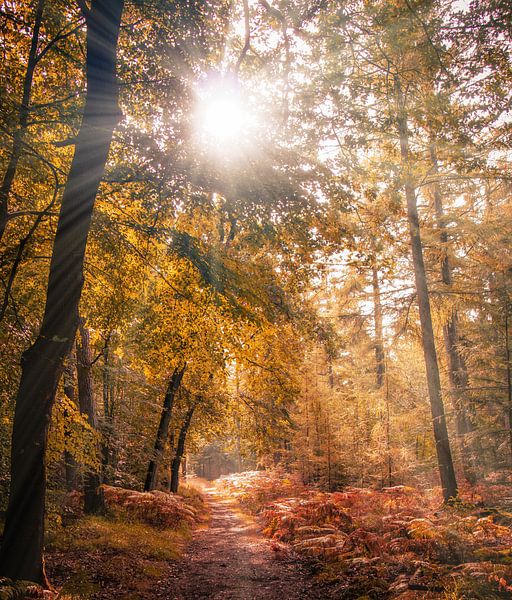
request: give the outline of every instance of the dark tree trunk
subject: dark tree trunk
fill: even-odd
[[[77,365],[78,386],[79,406],[81,413],[86,415],[89,424],[94,431],[98,430],[94,396],[94,384],[92,374],[92,353],[90,347],[90,335],[81,318],[79,324],[79,334],[76,345]],[[85,514],[102,514],[105,510],[103,495],[101,491],[101,480],[100,473],[94,470],[88,469],[84,476],[84,510]]]
[[[173,373],[169,382],[164,399],[164,401],[159,424],[155,440],[153,454],[149,464],[144,487],[144,491],[150,491],[155,488],[158,471],[162,456],[169,433],[169,427],[175,398],[182,380],[186,367],[180,369],[176,368]]]
[[[113,479],[113,473],[115,469],[114,461],[115,453],[113,449],[114,439],[114,431],[115,397],[116,398],[114,381],[112,371],[112,360],[110,344],[111,340],[111,334],[109,334],[105,344],[103,355],[103,370],[102,374],[103,378],[103,419],[101,425],[101,430],[103,435],[102,454],[103,482],[109,484]]]
[[[5,173],[0,188],[0,241],[2,240],[8,221],[9,197],[16,173],[17,167],[23,151],[23,143],[27,128],[28,118],[34,71],[37,63],[37,54],[40,28],[42,20],[44,5],[44,0],[38,0],[35,12],[35,19],[26,71],[24,76],[22,98],[18,116],[18,122],[17,127],[13,135],[12,145]]]
[[[191,422],[195,408],[193,405],[186,414],[184,421],[180,430],[178,441],[174,458],[173,458],[171,470],[170,491],[173,493],[177,493],[179,484],[179,474],[181,461],[184,453],[186,438]]]
[[[65,433],[65,450],[64,455],[65,467],[66,489],[69,491],[77,489],[77,478],[78,466],[76,461],[67,448],[70,443],[70,432],[68,428],[68,423],[65,423],[66,430]],[[77,405],[74,378],[73,352],[71,352],[64,368],[63,379],[63,383],[64,393],[71,403]],[[63,415],[65,419],[69,416],[66,410]]]
[[[458,315],[457,310],[453,309],[447,321],[443,326],[443,334],[448,366],[448,374],[455,419],[457,438],[459,442],[464,474],[469,483],[475,483],[476,479],[473,460],[471,454],[471,448],[467,443],[465,437],[468,433],[472,433],[475,429],[468,413],[466,402],[468,383],[468,373],[465,361],[459,350]],[[437,226],[443,253],[441,265],[441,274],[442,282],[447,288],[451,288],[453,282],[451,265],[447,250],[448,240],[448,233],[445,220],[442,195],[438,184],[434,183],[433,192]],[[438,175],[438,163],[435,143],[430,144],[430,156],[434,173]]]
[[[116,79],[116,49],[124,0],[92,0],[91,7],[87,12],[87,46],[86,69],[87,92],[83,118],[68,179],[64,191],[51,259],[45,310],[39,335],[34,343],[22,356],[22,374],[16,401],[12,440],[10,496],[0,557],[0,574],[11,578],[44,582],[42,555],[44,535],[45,490],[45,458],[47,442],[47,433],[58,382],[62,373],[63,361],[70,352],[77,329],[77,312],[83,284],[83,264],[88,233],[95,200],[109,151],[113,130],[120,118],[118,103],[118,85]]]
[[[410,238],[414,271],[417,300],[419,312],[428,389],[433,425],[439,471],[444,500],[448,502],[458,496],[458,490],[452,457],[443,403],[439,370],[432,321],[428,288],[424,260],[416,198],[416,193],[410,169],[409,140],[407,117],[403,95],[401,89],[399,77],[395,75],[395,86],[397,105],[397,124],[400,141],[401,156],[404,175],[404,182]]]

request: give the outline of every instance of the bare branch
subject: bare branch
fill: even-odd
[[[7,219],[9,221],[13,219],[18,218],[24,216],[58,216],[58,213],[54,212],[49,212],[47,207],[44,211],[31,210],[27,210],[11,212],[8,214]]]
[[[82,27],[82,23],[81,20],[78,24],[68,31],[63,30],[56,35],[38,54],[34,60],[35,65],[55,46],[58,42],[67,38],[74,34]]]
[[[251,45],[250,36],[250,16],[249,9],[248,0],[243,0],[244,16],[245,38],[244,46],[238,59],[234,69],[235,74],[238,74],[242,63],[249,50]]]

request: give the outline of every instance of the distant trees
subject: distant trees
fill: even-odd
[[[495,6],[477,11],[447,12],[438,2],[351,4],[322,11],[316,23],[319,43],[310,53],[318,67],[310,71],[312,83],[298,93],[289,113],[305,148],[318,147],[321,164],[318,181],[327,200],[329,219],[323,222],[323,235],[339,243],[339,254],[325,260],[328,277],[333,281],[331,295],[339,287],[343,305],[337,314],[331,303],[327,321],[341,319],[335,330],[354,344],[340,342],[331,367],[335,384],[332,393],[320,394],[320,409],[331,414],[323,445],[333,435],[338,448],[345,431],[333,418],[337,409],[347,415],[348,406],[338,404],[345,393],[356,402],[354,419],[362,425],[355,437],[368,436],[368,450],[378,452],[385,426],[389,458],[395,443],[421,462],[437,448],[445,501],[458,494],[449,441],[456,450],[455,461],[468,481],[472,482],[487,469],[504,467],[504,442],[500,443],[500,456],[487,454],[490,421],[499,423],[489,384],[481,386],[477,356],[486,356],[483,339],[476,334],[476,305],[487,306],[488,288],[472,269],[479,253],[473,243],[487,230],[479,204],[490,177],[498,187],[509,168],[505,160],[495,164],[493,153],[500,155],[505,147],[487,128],[491,122],[498,132],[505,97],[498,79],[505,40],[502,11]],[[420,430],[427,425],[421,399],[414,386],[397,407],[396,389],[410,378],[403,370],[401,344],[414,344],[418,338],[424,345],[435,445],[419,431],[416,440],[399,439],[392,422],[416,405],[415,418]],[[487,52],[488,85],[480,87],[473,35],[465,26],[485,25],[481,43],[486,45],[495,34],[500,38],[496,52]],[[366,382],[358,394],[348,390],[365,380],[369,363],[364,341],[373,323],[379,394],[369,394]],[[354,455],[365,451],[357,447],[337,453],[339,464],[352,479],[358,470]],[[484,87],[497,102],[483,106]],[[497,425],[493,435],[504,441],[506,430]],[[407,231],[412,252],[412,265],[406,257]],[[362,419],[357,398],[367,405]],[[355,344],[355,323],[363,345]],[[503,418],[509,404],[502,394]],[[352,287],[348,284],[353,272],[359,273]],[[494,373],[499,377],[499,359],[494,364]],[[454,52],[455,47],[466,47],[467,53]],[[414,299],[419,303],[418,313],[412,308]],[[415,279],[414,296],[408,290]],[[371,478],[378,479],[375,466]],[[385,479],[397,481],[393,473]],[[354,359],[348,372],[345,364]],[[442,205],[441,188],[447,205]],[[371,300],[374,314],[368,314]],[[375,410],[380,418],[370,417]]]

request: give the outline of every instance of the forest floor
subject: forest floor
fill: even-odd
[[[270,541],[262,536],[261,529],[253,518],[240,511],[233,499],[223,494],[214,486],[203,490],[211,511],[211,519],[209,527],[196,530],[192,542],[188,545],[185,555],[176,565],[176,571],[173,575],[171,588],[175,591],[168,597],[177,600],[208,598],[218,600],[282,600],[323,599],[327,597],[326,590],[316,583],[305,566],[278,550],[273,550]]]
[[[237,501],[215,486],[194,480],[193,485],[201,489],[210,518],[191,531],[158,530],[140,523],[119,522],[97,517],[81,518],[50,544],[46,556],[46,568],[50,581],[60,592],[58,598],[101,600],[198,600],[202,599],[223,600],[274,600],[327,599],[328,594],[321,584],[317,583],[306,564],[293,555],[283,552],[261,533],[261,528],[253,517],[241,511]]]
[[[342,492],[327,493],[305,486],[281,471],[237,473],[211,484],[199,481],[180,488],[180,496],[161,492],[144,493],[106,486],[107,517],[85,517],[72,508],[70,521],[61,525],[49,542],[46,555],[47,574],[58,590],[58,600],[299,600],[303,599],[372,600],[491,600],[512,597],[512,513],[509,505],[512,489],[509,484],[483,484],[452,506],[441,506],[438,493],[425,494],[413,488],[398,486],[377,490],[346,487]]]

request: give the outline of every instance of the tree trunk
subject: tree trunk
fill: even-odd
[[[114,422],[116,393],[112,373],[112,366],[113,366],[110,346],[112,331],[106,339],[103,355],[102,385],[103,399],[103,419],[101,425],[101,429],[103,438],[102,445],[102,468],[103,482],[109,485],[112,481],[115,468],[114,436],[115,432]]]
[[[235,411],[236,446],[237,468],[237,472],[242,472],[242,455],[241,451],[242,443],[241,416],[240,386],[239,367],[238,360],[235,363],[235,387],[236,401],[237,405]]]
[[[32,87],[34,71],[37,63],[37,52],[39,39],[39,35],[44,6],[44,0],[38,0],[35,12],[35,19],[26,71],[24,76],[22,98],[18,116],[18,122],[17,127],[13,135],[13,139],[6,170],[0,188],[0,241],[2,240],[7,224],[9,216],[8,211],[9,196],[12,188],[19,160],[22,155],[24,138],[26,133],[29,113],[29,109]]]
[[[511,354],[509,336],[509,308],[508,293],[506,287],[506,283],[504,280],[505,308],[504,324],[505,344],[506,372],[507,382],[507,415],[508,435],[510,458],[509,456],[510,464],[512,464],[512,371]]]
[[[458,496],[458,490],[449,440],[442,396],[440,378],[432,322],[429,296],[424,261],[419,219],[416,200],[416,193],[410,168],[409,141],[409,136],[406,110],[399,77],[395,75],[395,86],[397,105],[397,125],[400,141],[401,158],[404,176],[404,182],[415,282],[422,337],[422,342],[426,371],[428,391],[431,409],[438,464],[444,501],[448,502]]]
[[[181,461],[184,453],[186,438],[191,422],[195,408],[195,405],[188,410],[185,419],[180,430],[178,441],[174,458],[172,462],[171,474],[170,489],[171,493],[177,493],[179,484],[179,473]]]
[[[376,365],[376,384],[378,389],[382,388],[384,384],[385,368],[384,348],[383,337],[383,326],[382,309],[378,271],[374,265],[372,268],[372,285],[373,293],[374,315],[374,337]]]
[[[391,487],[393,483],[393,461],[391,449],[391,426],[390,401],[389,378],[389,373],[385,368],[385,380],[386,388],[385,386],[386,409],[386,444],[387,466],[387,478],[388,486]]]
[[[93,431],[97,431],[98,427],[95,407],[94,394],[94,384],[92,374],[92,355],[90,347],[90,337],[88,329],[85,327],[84,320],[80,318],[79,325],[79,334],[76,346],[78,386],[79,407],[82,414],[86,414],[88,422]],[[84,510],[85,514],[100,514],[105,510],[103,495],[100,488],[101,484],[100,472],[88,469],[84,476]]]
[[[35,342],[22,356],[22,374],[16,401],[12,440],[10,495],[0,559],[0,574],[11,578],[44,582],[42,556],[44,533],[45,491],[45,460],[48,426],[64,359],[70,352],[77,329],[77,311],[83,285],[83,264],[88,233],[95,200],[109,151],[113,130],[119,120],[118,87],[116,80],[116,50],[124,0],[93,0],[87,12],[87,46],[86,69],[87,92],[83,118],[68,179],[64,190],[51,259],[45,310],[39,334]]]
[[[150,491],[155,488],[158,470],[166,442],[168,438],[169,425],[171,420],[173,407],[175,398],[183,377],[186,366],[180,369],[176,368],[173,373],[169,382],[165,396],[158,429],[155,440],[153,455],[149,463],[147,474],[144,487],[144,491]]]
[[[66,489],[70,491],[77,489],[77,476],[78,466],[76,461],[67,448],[69,444],[70,433],[67,421],[65,424],[65,446],[64,457],[65,467]],[[72,359],[73,351],[69,356],[65,366],[63,375],[64,385],[64,392],[67,398],[76,406],[76,395],[74,381],[74,371]],[[69,416],[66,410],[63,415],[65,419]]]
[[[455,416],[455,424],[457,436],[459,442],[464,474],[469,483],[475,483],[476,480],[470,446],[466,442],[465,436],[475,430],[467,411],[466,404],[466,397],[468,385],[468,373],[465,361],[459,350],[458,315],[455,307],[443,328],[443,334],[448,366],[448,374],[452,400]],[[442,197],[439,186],[436,182],[433,187],[434,202],[437,226],[443,251],[443,256],[441,266],[441,274],[442,282],[447,288],[451,288],[453,282],[451,265],[447,251],[448,235],[445,221]],[[438,175],[438,163],[435,143],[430,144],[430,156],[434,173]]]

